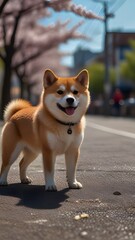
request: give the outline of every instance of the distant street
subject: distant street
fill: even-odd
[[[83,189],[79,190],[70,190],[67,188],[65,167],[64,160],[62,156],[57,159],[56,170],[56,183],[58,190],[57,192],[45,192],[44,187],[44,178],[42,168],[42,161],[41,154],[38,158],[29,168],[29,175],[33,180],[32,185],[22,185],[19,181],[18,160],[12,167],[9,176],[9,187],[0,187],[0,240],[31,240],[61,240],[78,240],[82,239],[107,240],[135,240],[135,119],[128,119],[107,117],[109,118],[88,116],[84,142],[82,146],[80,160],[78,164],[77,178],[83,185]]]

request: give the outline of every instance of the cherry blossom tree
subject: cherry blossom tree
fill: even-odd
[[[16,0],[4,1],[0,0],[0,14],[1,12],[0,20],[0,57],[4,63],[4,71],[2,92],[1,105],[1,112],[0,117],[2,118],[4,106],[10,101],[10,89],[12,74],[13,70],[20,71],[16,69],[19,69],[22,65],[26,65],[28,62],[33,60],[41,55],[47,50],[55,47],[71,38],[83,37],[76,32],[76,27],[70,30],[66,30],[66,25],[65,27],[60,23],[54,26],[50,26],[46,28],[37,24],[38,19],[44,17],[48,17],[50,13],[49,13],[48,9],[51,8],[57,11],[70,11],[81,16],[92,19],[102,19],[93,13],[80,6],[73,4],[71,0],[57,0],[53,1],[39,0],[34,1],[32,0]],[[59,30],[62,29],[62,31]]]
[[[56,74],[61,75],[65,73],[65,75],[67,75],[68,69],[66,66],[62,66],[61,63],[61,61],[62,57],[71,55],[68,53],[58,52],[60,51],[56,48],[52,48],[51,50],[46,51],[41,55],[37,58],[33,59],[33,61],[29,61],[26,65],[23,65],[17,69],[16,68],[16,73],[18,77],[20,83],[21,89],[20,87],[21,93],[21,97],[30,100],[28,101],[32,101],[33,94],[34,95],[36,95],[38,100],[39,95],[41,94],[42,88],[42,81],[44,70],[47,68],[51,68]],[[57,58],[57,62],[56,60]]]
[[[58,50],[56,52],[56,48],[61,42],[65,42],[69,39],[80,38],[86,38],[85,36],[81,34],[76,31],[78,27],[82,24],[81,22],[76,25],[69,30],[65,32],[65,27],[66,27],[69,21],[67,21],[64,23],[57,22],[54,26],[49,26],[49,32],[47,32],[48,28],[47,28],[37,25],[37,29],[35,26],[34,36],[33,32],[29,31],[27,35],[27,37],[21,46],[20,47],[18,52],[17,50],[13,61],[13,65],[12,67],[15,71],[20,81],[21,89],[22,87],[22,92],[21,97],[23,97],[23,86],[27,84],[27,86],[31,86],[31,84],[29,84],[29,80],[33,73],[37,72],[40,66],[40,71],[42,66],[44,66],[53,68],[55,60],[59,65],[60,65],[59,61],[64,54],[63,53],[59,53]],[[40,41],[38,41],[39,35],[40,37]],[[36,30],[38,30],[37,35],[36,34]],[[52,61],[52,55],[54,55]],[[54,48],[55,46],[55,50],[54,52]],[[51,61],[50,63],[50,59],[51,57]],[[49,50],[52,49],[53,51]],[[32,66],[32,68],[29,67]],[[32,35],[33,37],[30,36]],[[31,41],[29,40],[32,39]]]
[[[94,13],[92,11],[88,10],[84,7],[81,5],[77,5],[73,3],[72,4],[72,0],[56,0],[54,1],[48,1],[48,6],[53,8],[56,11],[60,11],[64,10],[66,11],[70,11],[80,16],[82,16],[89,19],[94,19],[103,20],[103,17],[98,16]]]

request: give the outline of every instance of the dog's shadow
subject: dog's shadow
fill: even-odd
[[[17,204],[17,206],[23,206],[35,209],[55,209],[60,207],[65,200],[69,198],[67,194],[66,194],[69,190],[70,189],[66,188],[62,190],[54,192],[49,192],[45,191],[45,186],[37,185],[26,185],[18,183],[14,183],[16,184],[11,184],[7,186],[0,186],[0,195],[9,197],[7,196],[15,197],[19,199],[19,201]]]

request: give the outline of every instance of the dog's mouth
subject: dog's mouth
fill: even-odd
[[[62,107],[58,102],[57,104],[58,108],[64,112],[68,115],[73,115],[77,107],[73,107],[69,106],[70,107],[64,107],[66,108]]]

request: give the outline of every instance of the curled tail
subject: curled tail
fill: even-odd
[[[16,99],[18,100],[14,100],[9,103],[6,108],[4,114],[4,121],[6,122],[18,111],[24,108],[30,107],[31,105],[28,101],[21,99]]]

